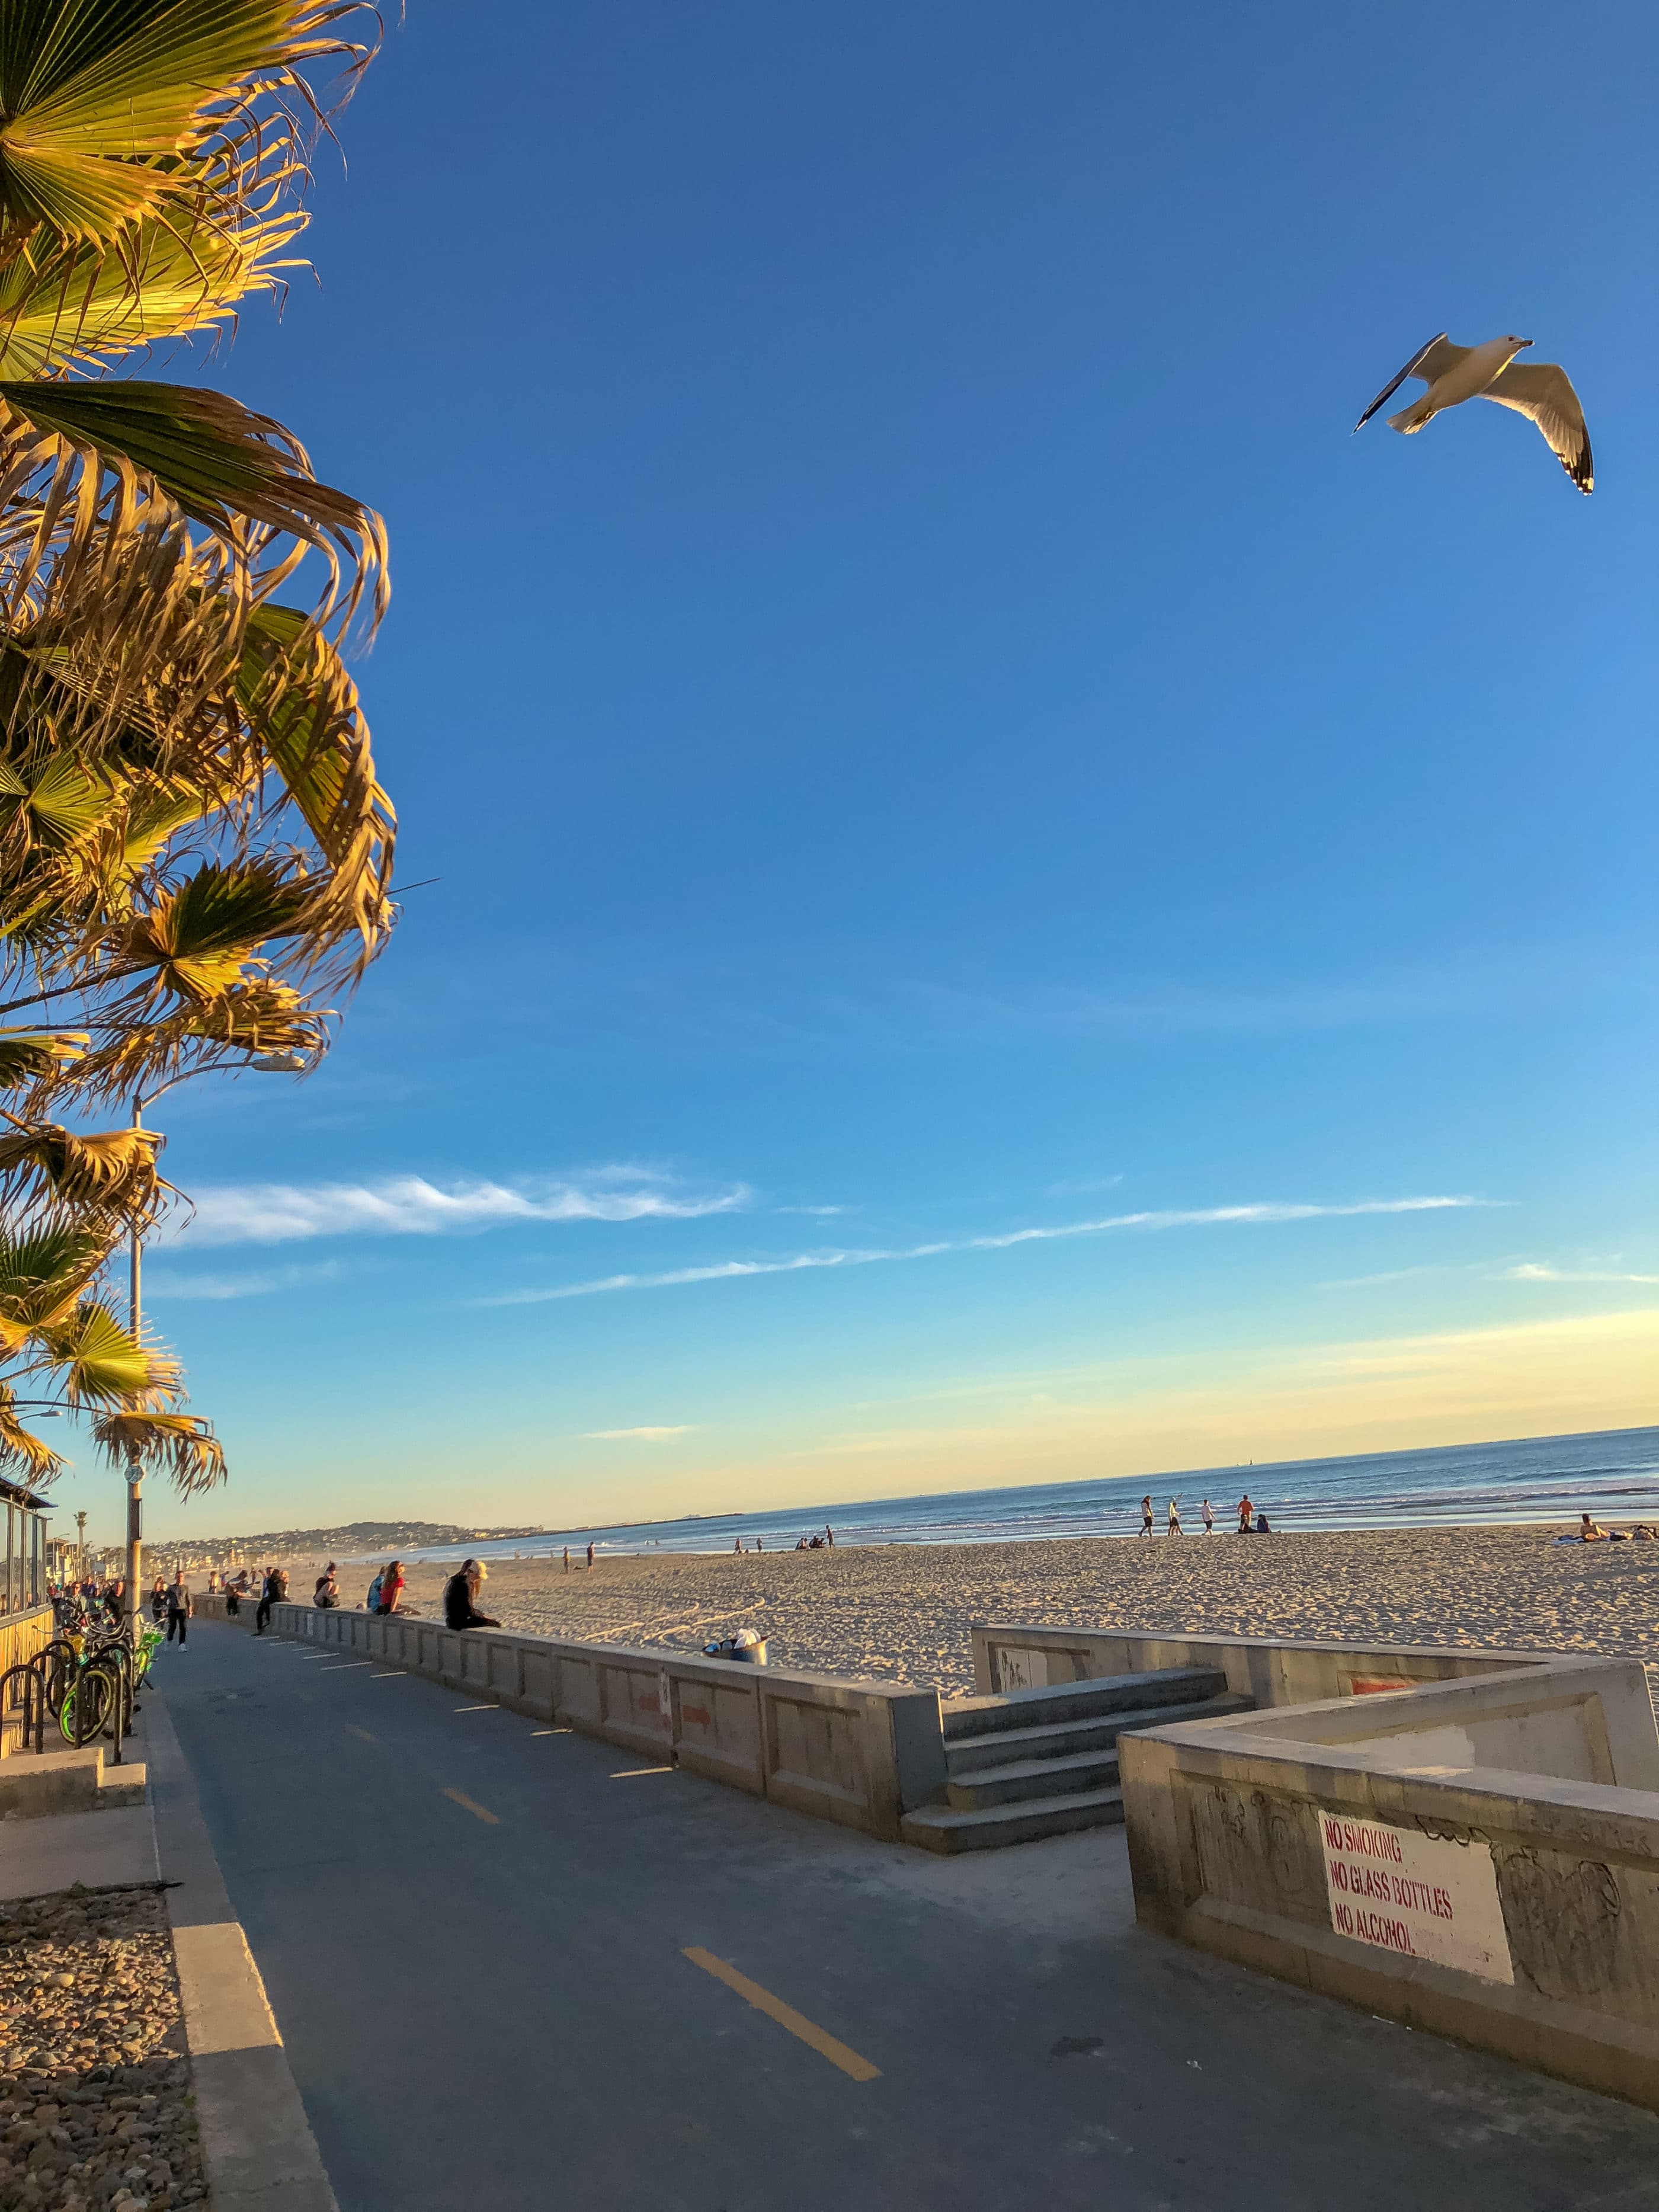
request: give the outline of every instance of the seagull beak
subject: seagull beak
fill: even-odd
[[[1522,348],[1528,348],[1532,346],[1534,342],[1529,339],[1524,339],[1520,342]]]

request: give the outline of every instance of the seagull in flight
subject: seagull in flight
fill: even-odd
[[[1588,495],[1594,486],[1590,444],[1581,405],[1566,371],[1556,363],[1522,363],[1515,357],[1534,341],[1509,334],[1470,348],[1455,344],[1442,332],[1421,348],[1370,405],[1354,428],[1361,428],[1410,377],[1427,384],[1427,392],[1402,411],[1387,418],[1389,427],[1407,435],[1419,432],[1438,413],[1478,395],[1528,416],[1536,424],[1572,481]]]

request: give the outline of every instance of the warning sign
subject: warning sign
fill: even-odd
[[[1344,1936],[1410,1958],[1419,1958],[1510,1985],[1514,1977],[1490,1846],[1478,1841],[1459,1844],[1388,1825],[1316,1810],[1333,1929]]]

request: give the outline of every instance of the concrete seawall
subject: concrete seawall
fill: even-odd
[[[450,1632],[439,1621],[289,1604],[273,1608],[272,1628],[284,1637],[335,1646],[605,1740],[790,1808],[888,1840],[899,1841],[902,1815],[943,1793],[945,1769],[938,1692],[610,1644],[559,1640],[494,1629]],[[198,1611],[209,1619],[225,1617],[222,1598],[198,1600]],[[251,1627],[253,1607],[244,1605],[240,1618]]]

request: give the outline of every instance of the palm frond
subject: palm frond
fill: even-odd
[[[241,597],[251,597],[252,572],[275,538],[290,541],[295,550],[269,570],[264,589],[280,583],[307,548],[321,556],[329,579],[313,620],[339,625],[366,606],[372,623],[386,605],[386,543],[381,519],[358,501],[316,481],[299,441],[278,422],[212,389],[125,380],[106,384],[9,380],[0,381],[0,507],[17,507],[33,542],[15,545],[13,594],[50,580],[56,565],[73,569],[90,558],[106,573],[166,533],[170,511],[201,524],[233,552],[241,574]],[[173,561],[187,564],[193,550],[186,536]]]
[[[222,1447],[208,1424],[198,1417],[173,1413],[118,1412],[102,1416],[93,1424],[93,1437],[111,1462],[121,1467],[135,1461],[147,1468],[168,1474],[179,1492],[188,1495],[209,1490],[227,1480],[227,1471]]]
[[[14,1091],[27,1083],[57,1079],[83,1056],[91,1040],[88,1032],[12,1030],[0,1030],[0,1091]]]
[[[39,1358],[55,1374],[67,1404],[124,1410],[177,1390],[179,1370],[176,1360],[142,1344],[101,1301],[84,1300],[68,1320],[39,1333]]]
[[[200,1006],[185,1007],[161,1019],[142,1016],[104,1024],[88,1050],[72,1069],[42,1083],[25,1095],[29,1111],[61,1110],[68,1099],[84,1109],[149,1091],[163,1084],[216,1068],[233,1074],[246,1067],[250,1056],[292,1053],[313,1066],[329,1048],[328,1012],[311,1009],[294,988],[272,977],[256,975],[239,981]]]
[[[0,1117],[11,1125],[9,1133],[0,1136],[0,1192],[32,1197],[36,1194],[88,1218],[130,1225],[147,1224],[172,1188],[160,1175],[156,1159],[165,1139],[155,1132],[133,1127],[98,1133],[76,1133],[53,1122],[29,1123],[0,1109]]]
[[[46,226],[64,238],[108,244],[122,228],[189,185],[261,94],[297,84],[300,65],[326,56],[344,57],[356,74],[368,59],[368,50],[342,39],[335,27],[356,9],[313,0],[126,0],[124,5],[89,4],[89,0],[12,0],[0,18],[0,210],[16,224]]]
[[[74,368],[98,369],[113,357],[167,339],[217,328],[232,320],[240,301],[281,289],[292,272],[306,265],[288,252],[306,222],[302,211],[258,212],[271,197],[267,191],[240,219],[200,223],[176,203],[133,224],[114,250],[76,242],[41,245],[0,259],[0,375],[27,380]]]
[[[328,872],[328,887],[319,901],[317,923],[357,932],[367,956],[377,949],[391,923],[390,894],[397,817],[378,779],[356,689],[333,645],[297,610],[265,603],[250,615],[236,691],[250,737],[271,762],[282,787],[314,837]]]
[[[62,1470],[65,1463],[62,1457],[21,1423],[14,1393],[9,1386],[0,1382],[0,1467],[21,1472],[33,1485],[50,1483]]]
[[[0,1217],[0,1350],[13,1353],[22,1348],[38,1330],[63,1325],[112,1252],[118,1233],[113,1225],[63,1212],[22,1224]]]
[[[262,943],[292,933],[306,913],[313,887],[279,859],[268,856],[237,866],[207,864],[161,896],[149,910],[136,916],[119,934],[118,958],[122,968],[143,971],[148,992],[165,991],[202,1009],[243,978]]]

